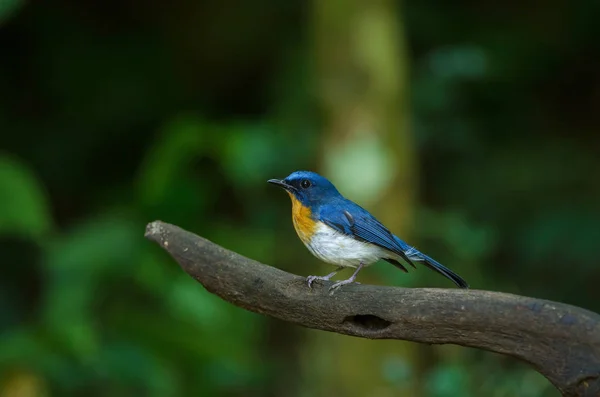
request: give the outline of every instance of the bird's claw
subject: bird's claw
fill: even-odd
[[[313,276],[315,275],[308,276],[306,280],[309,288],[312,288],[312,283],[317,280],[326,281],[328,281],[340,270],[336,271],[335,271],[325,276]]]
[[[318,276],[310,275],[312,276],[308,276],[306,280],[309,288],[312,288],[312,285],[314,281],[319,280],[325,281],[329,281],[330,277],[324,276]]]
[[[353,278],[351,278],[346,280],[340,281],[338,282],[329,287],[330,295],[331,295],[342,286],[354,283],[356,284],[360,284],[359,282],[355,282]]]

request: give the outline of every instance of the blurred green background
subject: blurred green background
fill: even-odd
[[[311,256],[294,234],[287,195],[265,182],[299,169],[312,169],[329,177],[342,192],[373,212],[397,234],[464,276],[473,287],[558,300],[600,312],[598,245],[600,238],[600,96],[599,3],[595,0],[528,2],[346,0],[306,1],[74,0],[35,2],[0,0],[0,397],[75,396],[349,396],[380,397],[559,396],[548,381],[527,366],[500,355],[454,346],[429,346],[393,341],[370,341],[300,328],[238,309],[209,294],[159,248],[142,237],[147,222],[158,219],[177,224],[239,253],[300,275],[325,274],[331,269]],[[405,274],[384,262],[361,273],[361,282],[402,286],[454,287],[449,281],[424,268]]]

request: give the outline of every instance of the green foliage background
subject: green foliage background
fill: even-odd
[[[291,227],[288,198],[264,182],[297,169],[317,169],[323,119],[315,97],[312,13],[308,3],[296,0],[223,3],[216,1],[58,1],[25,3],[19,0],[0,1],[0,396],[337,396],[329,374],[337,370],[351,391],[353,378],[328,351],[318,332],[300,329],[247,312],[220,301],[187,276],[159,249],[142,238],[146,222],[158,219],[174,223],[249,257],[305,275],[328,271],[301,246]],[[600,238],[600,64],[597,0],[525,2],[424,1],[389,3],[389,9],[402,23],[407,42],[411,125],[420,178],[412,242],[462,274],[476,288],[510,292],[562,301],[600,312],[598,245]],[[403,395],[432,397],[469,396],[559,396],[546,380],[525,366],[498,355],[450,346],[421,347],[418,363],[408,355],[389,354],[376,357],[385,386],[373,379],[371,396]],[[405,275],[384,264],[369,269],[382,284],[449,287],[447,283],[423,269]],[[361,371],[362,357],[357,353],[352,371]],[[402,342],[364,341],[374,344]]]

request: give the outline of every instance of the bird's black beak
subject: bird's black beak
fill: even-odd
[[[271,179],[266,182],[276,185],[277,185],[288,191],[294,191],[295,189],[294,187],[288,184],[283,180],[273,179]]]

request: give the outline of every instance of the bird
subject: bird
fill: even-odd
[[[340,287],[356,282],[357,275],[363,268],[383,259],[407,273],[406,263],[416,269],[415,262],[421,263],[451,280],[460,288],[469,288],[467,282],[454,272],[397,237],[368,211],[352,201],[344,197],[328,179],[312,171],[295,171],[283,179],[271,179],[266,182],[282,187],[289,195],[292,203],[292,219],[295,230],[299,238],[313,255],[324,262],[337,266],[335,271],[323,276],[310,275],[305,279],[310,289],[317,280],[328,281],[344,268],[355,268],[354,273],[348,279],[336,282],[328,289],[333,292]]]

